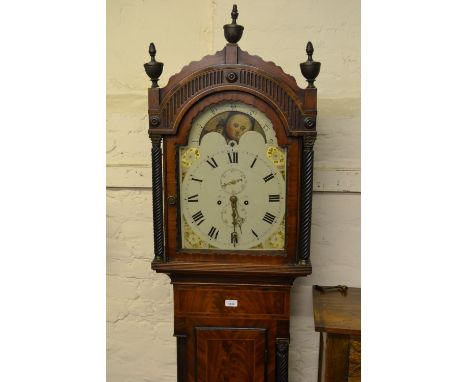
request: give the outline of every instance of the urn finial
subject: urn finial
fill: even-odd
[[[144,66],[146,73],[150,78],[152,82],[152,88],[154,88],[158,87],[158,84],[159,78],[162,72],[164,63],[160,62],[157,62],[155,58],[156,52],[157,52],[154,43],[150,43],[148,52],[151,58],[149,62],[144,64]]]
[[[226,39],[229,43],[236,44],[241,38],[243,33],[244,27],[240,25],[238,25],[236,21],[238,17],[239,13],[237,9],[237,5],[235,4],[234,3],[231,14],[232,20],[231,24],[228,24],[224,25],[224,35]]]
[[[301,72],[308,82],[308,88],[315,88],[314,82],[320,71],[321,63],[313,60],[312,57],[314,50],[312,43],[309,41],[306,46],[306,51],[308,58],[306,62],[300,64]]]

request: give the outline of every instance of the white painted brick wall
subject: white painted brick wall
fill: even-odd
[[[149,267],[153,255],[151,210],[150,143],[147,135],[146,90],[150,83],[141,65],[149,59],[147,52],[149,42],[154,41],[158,50],[157,59],[166,63],[160,83],[163,87],[168,78],[189,61],[196,60],[223,47],[222,25],[229,21],[232,1],[147,1],[113,0],[107,6],[107,90],[108,94],[107,135],[107,368],[108,382],[174,382],[176,378],[176,341],[173,335],[172,287],[167,276],[154,273]],[[240,44],[242,49],[274,61],[295,77],[300,86],[305,86],[298,64],[306,59],[305,44],[311,38],[315,47],[315,59],[322,62],[322,71],[316,83],[318,90],[318,135],[316,150],[311,258],[313,267],[313,275],[296,280],[292,293],[290,365],[290,380],[297,382],[316,381],[318,353],[318,335],[314,330],[312,313],[311,286],[315,284],[344,284],[360,287],[360,2],[355,0],[238,1],[239,21],[246,28]]]

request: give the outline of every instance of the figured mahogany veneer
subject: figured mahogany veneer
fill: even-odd
[[[235,286],[198,286],[196,289],[191,286],[175,286],[177,298],[174,302],[175,315],[220,315],[226,317],[244,317],[255,316],[258,318],[269,318],[284,319],[289,317],[289,288],[284,287],[273,289],[270,287],[261,288],[253,286],[240,288]],[[234,307],[227,307],[225,304],[226,300],[233,300],[238,302],[238,306]]]
[[[197,382],[221,381],[232,382],[238,381],[247,382],[264,382],[265,366],[264,360],[265,356],[264,350],[266,346],[266,330],[255,328],[213,328],[195,327],[196,338]],[[218,368],[209,366],[215,364],[222,366]]]
[[[175,336],[183,339],[182,346],[178,346],[180,365],[178,362],[178,381],[190,382],[201,381],[250,381],[254,382],[275,381],[283,381],[275,377],[277,373],[278,339],[285,350],[286,360],[285,366],[287,374],[287,350],[289,334],[290,299],[290,285],[263,286],[201,283],[175,281],[174,286],[174,322]],[[236,302],[237,306],[226,306],[227,300]]]

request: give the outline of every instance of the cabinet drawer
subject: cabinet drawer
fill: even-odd
[[[176,314],[208,314],[228,316],[233,315],[262,315],[289,316],[289,289],[268,290],[264,290],[256,288],[216,287],[199,287],[195,288],[174,285],[174,302]]]

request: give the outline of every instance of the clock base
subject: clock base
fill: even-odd
[[[271,381],[286,382],[288,374],[289,325],[290,307],[290,289],[293,283],[272,283],[264,280],[256,285],[244,283],[207,282],[204,278],[188,281],[176,277],[173,281],[174,295],[174,331],[177,341],[178,382],[237,380],[260,382]]]

